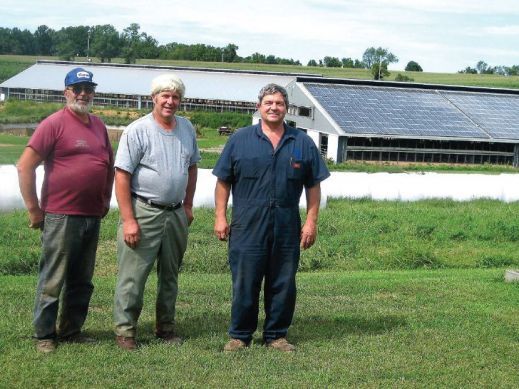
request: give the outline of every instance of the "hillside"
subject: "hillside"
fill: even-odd
[[[283,72],[318,74],[326,77],[363,79],[372,79],[369,70],[363,69],[317,67],[286,65],[253,64],[247,63],[203,62],[159,60],[142,59],[137,60],[137,64],[144,64],[164,66],[176,66],[231,69]],[[398,74],[408,76],[418,83],[425,83],[451,85],[478,86],[493,88],[510,88],[519,89],[519,76],[503,76],[495,74],[481,74],[438,73],[420,72],[409,72],[390,69],[391,75],[384,80],[393,81]],[[58,60],[58,57],[47,57],[0,55],[0,83],[29,67],[39,59]],[[123,59],[114,59],[112,63],[123,63]],[[85,58],[79,57],[78,61],[85,61]]]

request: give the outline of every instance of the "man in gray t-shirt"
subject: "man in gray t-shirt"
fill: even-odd
[[[175,114],[185,93],[185,88],[181,80],[172,74],[164,74],[152,80],[152,95],[154,107],[152,112],[130,124],[123,133],[116,156],[115,190],[120,212],[120,221],[117,240],[118,274],[114,305],[116,343],[125,350],[132,350],[137,347],[136,340],[137,323],[143,304],[143,296],[146,281],[156,259],[158,276],[155,335],[167,343],[178,344],[182,341],[175,332],[174,326],[175,306],[178,288],[178,273],[187,244],[188,227],[193,219],[192,207],[197,177],[197,163],[200,159],[194,128],[188,120]]]

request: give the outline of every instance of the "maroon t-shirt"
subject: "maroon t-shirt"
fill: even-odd
[[[28,146],[34,149],[44,160],[45,175],[41,195],[41,208],[46,212],[71,215],[102,216],[109,205],[112,190],[113,178],[113,155],[106,128],[103,122],[97,117],[89,114],[90,124],[85,124],[67,107],[42,120],[29,141]]]

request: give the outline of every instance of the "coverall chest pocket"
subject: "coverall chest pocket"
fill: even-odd
[[[260,175],[261,166],[258,158],[254,158],[250,159],[245,159],[241,161],[241,174],[243,178],[252,179],[257,179]]]
[[[304,164],[303,160],[293,159],[291,158],[288,165],[287,170],[287,178],[293,180],[301,180],[304,176]]]

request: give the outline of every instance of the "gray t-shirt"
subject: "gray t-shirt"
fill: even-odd
[[[200,160],[200,153],[196,141],[195,131],[190,121],[183,117],[175,116],[177,125],[175,129],[169,132],[161,128],[150,113],[130,124],[124,131],[121,137],[115,160],[115,167],[128,172],[132,174],[131,185],[132,192],[161,204],[169,204],[181,202],[184,198],[188,179],[188,168]]]

